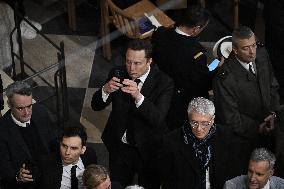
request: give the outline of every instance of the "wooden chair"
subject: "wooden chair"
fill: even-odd
[[[150,15],[154,15],[160,24],[166,27],[170,27],[174,25],[174,21],[172,20],[165,14],[149,1],[147,0],[142,0],[135,4],[123,10],[119,8],[110,0],[101,0],[101,20],[102,26],[101,30],[102,34],[103,52],[105,57],[109,60],[111,59],[111,48],[110,44],[111,38],[110,40],[109,24],[114,24],[117,29],[123,34],[130,38],[135,39],[143,39],[147,38],[151,36],[152,32],[149,32],[142,35],[139,31],[139,26],[138,22],[144,15],[146,13]]]
[[[68,20],[69,28],[73,31],[77,30],[76,29],[76,5],[75,0],[68,0],[67,4],[68,10]]]

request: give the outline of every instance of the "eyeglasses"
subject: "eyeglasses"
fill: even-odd
[[[209,121],[200,121],[190,120],[189,122],[192,128],[194,129],[198,127],[199,125],[203,128],[208,128],[210,125],[211,127],[212,119]]]
[[[31,109],[33,104],[29,104],[31,105],[20,107],[15,107],[18,111],[22,112],[27,109],[28,110],[30,110]]]

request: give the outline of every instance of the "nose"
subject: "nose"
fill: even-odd
[[[66,148],[65,153],[67,155],[71,154],[70,153],[70,149],[68,148]]]
[[[203,129],[200,127],[203,127],[199,124],[201,123],[199,123],[196,129],[198,130],[196,131],[201,131]]]

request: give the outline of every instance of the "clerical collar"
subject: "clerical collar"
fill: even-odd
[[[27,127],[26,124],[30,124],[30,120],[26,122],[23,123],[19,121],[14,117],[12,113],[11,114],[12,120],[13,120],[15,124],[21,127]]]
[[[177,27],[176,26],[175,32],[181,35],[188,36],[189,38],[190,35],[182,31]]]

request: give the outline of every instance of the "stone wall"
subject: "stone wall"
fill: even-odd
[[[1,1],[0,2],[0,69],[3,69],[11,65],[12,63],[10,46],[10,42],[9,35],[12,30],[14,27],[14,18],[13,11],[9,5]],[[14,45],[14,51],[16,51],[17,53],[18,47],[18,46],[16,42],[16,31],[13,37]]]

